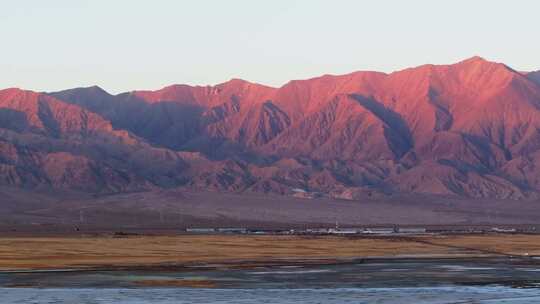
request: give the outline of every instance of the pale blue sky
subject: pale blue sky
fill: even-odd
[[[451,63],[475,55],[506,63],[518,70],[540,70],[540,35],[539,23],[540,1],[450,0],[379,0],[375,1],[347,0],[175,0],[86,0],[0,0],[0,88],[19,87],[41,91],[48,91],[83,86],[98,85],[113,93],[138,89],[155,89],[175,83],[206,85],[220,83],[232,78],[240,78],[278,87],[291,79],[303,79],[327,73],[338,74],[359,70],[376,70],[388,72],[425,63]]]

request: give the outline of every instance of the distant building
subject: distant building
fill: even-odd
[[[366,228],[363,232],[363,233],[368,234],[393,234],[395,231],[396,230],[392,227],[385,227],[383,228]]]
[[[257,235],[262,235],[270,233],[268,231],[258,230],[256,231],[250,231],[249,233]]]
[[[401,227],[397,229],[398,234],[399,233],[410,234],[422,234],[427,232],[426,228],[420,227]]]
[[[247,233],[247,229],[245,228],[218,228],[217,231],[221,233],[238,233],[242,234]]]
[[[328,228],[328,233],[333,234],[339,234],[343,235],[348,234],[355,234],[362,233],[363,231],[363,229],[353,228],[330,228],[329,230]]]
[[[213,228],[188,228],[187,227],[186,232],[191,233],[214,233],[216,230]]]
[[[495,227],[491,229],[491,231],[499,233],[513,233],[517,231],[515,228],[503,228]]]
[[[316,234],[325,234],[329,233],[329,229],[327,228],[311,228],[306,230],[307,233]]]

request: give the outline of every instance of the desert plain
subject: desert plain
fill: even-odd
[[[228,235],[180,235],[158,236],[129,236],[117,237],[110,235],[90,236],[0,237],[0,271],[52,270],[111,270],[180,269],[184,267],[247,267],[254,266],[328,264],[352,262],[356,263],[371,259],[395,259],[434,258],[441,259],[507,257],[511,259],[526,259],[535,262],[535,256],[540,255],[540,235],[515,234],[511,235],[497,234],[485,235],[446,235],[367,237],[318,236],[280,236]]]

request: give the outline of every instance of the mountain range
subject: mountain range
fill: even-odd
[[[265,193],[305,197],[328,197],[353,200],[365,197],[415,193],[474,198],[514,199],[537,198],[540,192],[540,72],[518,72],[504,64],[475,57],[450,65],[425,65],[390,73],[363,71],[338,76],[326,75],[312,79],[290,81],[278,89],[237,79],[213,86],[172,85],[156,91],[134,91],[113,95],[96,86],[55,92],[36,92],[15,88],[0,90],[0,185],[36,189],[59,189],[104,194],[161,189],[188,189],[196,191],[220,191],[240,193]]]

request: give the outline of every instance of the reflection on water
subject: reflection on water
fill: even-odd
[[[353,303],[357,304],[362,303],[413,303],[417,304],[430,303],[540,303],[540,293],[531,289],[513,289],[506,287],[415,287],[413,288],[369,288],[297,289],[173,289],[169,288],[135,289],[38,289],[0,288],[2,303],[70,303],[93,304],[97,303],[118,304],[128,303],[133,304],[150,303],[154,304],[207,303],[233,304],[248,303],[301,303],[305,304],[316,303],[336,304]]]
[[[457,303],[540,303],[540,266],[530,260],[462,260],[386,261],[344,265],[264,267],[245,269],[203,269],[199,267],[178,271],[149,271],[10,273],[0,273],[0,303],[207,303]]]

